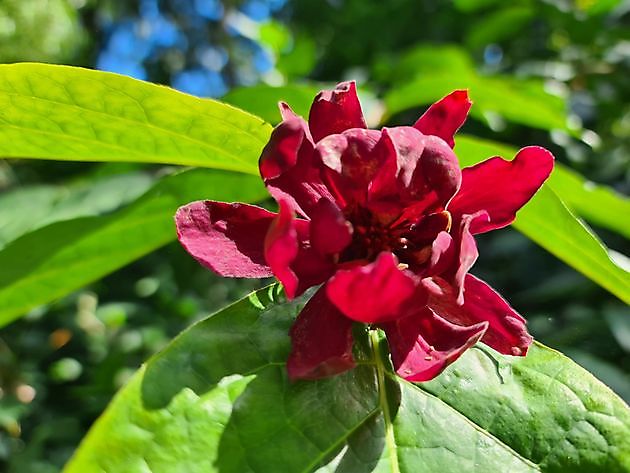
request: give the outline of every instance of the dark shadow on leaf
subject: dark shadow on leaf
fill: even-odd
[[[260,291],[193,326],[181,335],[165,350],[148,362],[141,386],[142,400],[145,409],[165,409],[182,390],[190,389],[200,396],[215,388],[225,377],[255,375],[232,402],[231,413],[220,435],[215,466],[220,472],[265,471],[299,472],[313,470],[323,465],[336,465],[334,471],[372,471],[382,454],[384,446],[384,425],[380,412],[376,371],[371,363],[360,363],[356,369],[339,376],[317,381],[288,382],[285,363],[290,347],[288,331],[295,317],[311,293],[290,302],[274,303],[278,297],[275,285]],[[394,414],[400,402],[399,388],[393,383],[387,387]],[[210,456],[215,448],[208,446]]]
[[[221,473],[235,473],[245,471],[270,471],[297,472],[310,471],[332,462],[337,465],[336,471],[351,471],[350,466],[361,466],[360,471],[371,471],[370,465],[375,466],[384,447],[384,433],[381,416],[378,410],[378,394],[374,369],[371,365],[363,365],[347,373],[319,381],[288,382],[284,366],[270,366],[261,371],[236,401],[219,445],[216,467]]]
[[[167,406],[175,395],[185,388],[191,389],[200,396],[212,389],[226,376],[254,374],[268,365],[284,363],[289,351],[288,330],[297,312],[304,302],[303,297],[290,304],[275,304],[274,299],[278,298],[276,284],[254,293],[247,298],[192,326],[175,339],[166,350],[158,354],[148,363],[142,383],[142,401],[146,409],[161,409]]]
[[[36,272],[39,267],[58,252],[72,245],[73,241],[78,241],[105,226],[112,220],[107,217],[98,216],[96,217],[86,217],[54,223],[24,235],[5,246],[0,253],[0,265],[3,269],[0,273],[0,288],[13,284],[26,275]]]

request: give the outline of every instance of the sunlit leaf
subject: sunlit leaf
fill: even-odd
[[[193,97],[168,88],[109,73],[78,68],[40,64],[0,65],[0,156],[6,157],[93,161],[115,161],[165,163],[209,167],[257,174],[256,161],[269,136],[271,127],[259,118],[220,102]]]
[[[142,368],[120,392],[89,433],[65,469],[65,473],[162,471],[217,472],[405,472],[434,471],[459,473],[463,471],[548,472],[569,471],[579,473],[602,471],[617,473],[630,471],[630,410],[609,389],[563,355],[541,345],[534,345],[526,358],[502,356],[482,345],[472,349],[433,382],[411,385],[392,374],[383,338],[357,330],[359,366],[351,372],[325,380],[289,383],[284,365],[289,348],[288,329],[305,298],[283,303],[273,288],[265,288],[188,329]]]

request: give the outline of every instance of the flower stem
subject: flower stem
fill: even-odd
[[[381,342],[378,330],[370,329],[369,334],[370,344],[374,358],[374,362],[377,372],[377,378],[379,393],[379,403],[383,416],[385,432],[385,440],[387,449],[390,454],[391,469],[392,473],[399,473],[400,471],[398,460],[397,451],[389,405],[387,397],[385,381],[385,367],[383,361],[383,354],[381,350]]]

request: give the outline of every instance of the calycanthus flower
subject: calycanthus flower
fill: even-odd
[[[292,349],[286,365],[290,379],[318,379],[354,368],[352,324],[358,322],[384,329],[396,373],[409,381],[429,381],[479,340],[503,354],[524,356],[532,341],[523,318],[485,282],[468,273],[478,256],[474,235],[510,225],[517,211],[534,195],[553,169],[553,155],[541,147],[523,147],[511,162],[497,156],[461,171],[454,150],[454,135],[465,120],[471,105],[466,91],[457,90],[430,107],[413,126],[385,128],[379,131],[367,129],[353,82],[346,82],[316,95],[307,123],[283,103],[279,104],[283,120],[274,130],[258,161],[262,178],[279,207],[278,214],[248,204],[198,201],[180,208],[175,216],[180,243],[199,262],[222,276],[259,278],[274,275],[283,285],[288,298],[294,298],[313,286],[322,285],[299,314],[290,331]]]

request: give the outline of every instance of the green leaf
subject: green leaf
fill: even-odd
[[[506,39],[519,35],[522,29],[535,18],[536,13],[531,5],[517,5],[507,4],[507,5],[494,11],[488,13],[473,24],[471,29],[465,38],[471,48],[482,48],[489,44],[498,43]]]
[[[527,205],[520,210],[513,225],[526,236],[551,253],[618,297],[623,301],[630,304],[630,273],[624,269],[611,258],[611,254],[591,229],[574,215],[557,196],[549,186],[544,185]]]
[[[28,232],[57,221],[102,214],[113,211],[135,200],[151,186],[153,179],[146,173],[129,173],[121,175],[92,179],[68,185],[37,185],[18,188],[0,196],[0,249],[12,240]]]
[[[622,210],[628,208],[628,200],[623,200],[604,188],[595,186],[591,187],[580,181],[574,173],[569,173],[561,164],[557,164],[548,183],[543,186],[529,203],[520,210],[513,225],[526,236],[551,253],[624,301],[630,304],[630,274],[612,260],[608,250],[589,227],[576,217],[560,198],[567,199],[569,205],[574,204],[576,211],[595,218],[595,222],[621,232],[627,232],[626,224],[618,217],[623,214],[605,216],[607,210],[599,205],[610,203],[613,208]],[[456,150],[462,166],[469,166],[497,154],[509,159],[515,155],[517,150],[508,146],[464,136],[458,136]]]
[[[307,472],[456,472],[469,471],[508,472],[630,472],[630,412],[621,400],[594,377],[562,355],[541,345],[534,345],[526,358],[502,356],[482,345],[470,350],[433,382],[413,385],[396,377],[385,354],[386,345],[377,332],[356,331],[358,368],[327,380],[289,383],[284,366],[289,349],[288,329],[306,298],[284,303],[273,286],[257,292],[188,329],[151,360],[123,388],[88,434],[67,466],[64,473],[115,472]]]
[[[564,100],[545,91],[542,82],[538,80],[522,80],[507,76],[482,76],[476,72],[470,60],[464,52],[451,46],[421,46],[411,50],[394,69],[400,73],[391,73],[394,83],[384,97],[386,112],[385,119],[410,108],[431,104],[456,89],[468,89],[474,104],[470,112],[472,116],[488,124],[493,128],[501,128],[503,120],[541,129],[560,129],[576,135],[576,131],[568,128]],[[456,65],[454,72],[449,63],[451,57]]]
[[[164,163],[208,167],[257,174],[257,160],[269,137],[271,126],[258,118],[220,102],[193,97],[168,88],[109,73],[71,67],[40,64],[0,65],[0,156],[16,158],[30,158],[87,161],[114,161]]]
[[[295,113],[307,119],[310,107],[316,94],[324,87],[313,85],[294,85],[275,87],[261,84],[253,86],[237,88],[233,89],[224,96],[223,100],[237,107],[243,108],[256,115],[261,117],[269,123],[276,123],[280,121],[280,113],[278,107],[278,102],[283,101],[289,104]]]
[[[178,206],[200,199],[208,199],[251,202],[263,199],[267,194],[259,178],[226,171],[192,170],[163,178],[134,203],[105,215],[75,218],[50,224],[26,234],[6,245],[0,252],[0,326],[5,325],[31,308],[58,298],[115,270],[175,239],[173,216]]]

